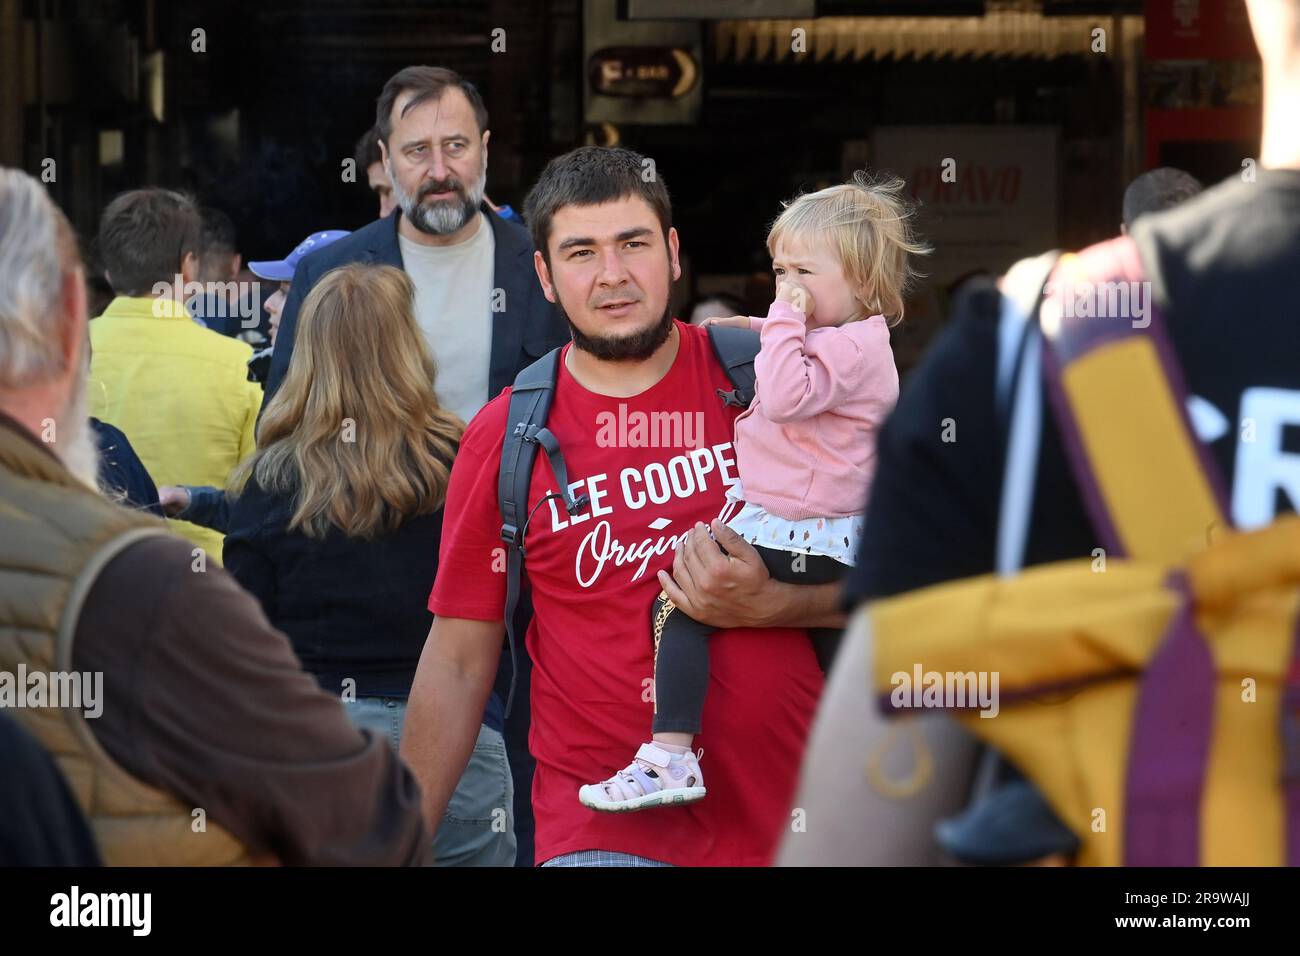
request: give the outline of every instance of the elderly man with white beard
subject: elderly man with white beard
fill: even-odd
[[[391,865],[427,863],[430,838],[420,813],[418,786],[384,740],[354,729],[340,704],[303,672],[286,638],[270,626],[257,603],[217,567],[194,563],[189,542],[169,532],[164,521],[118,506],[95,487],[96,456],[86,411],[87,310],[84,274],[72,229],[39,182],[21,171],[0,168],[0,676],[51,688],[5,711],[52,755],[90,824],[98,853],[108,865],[216,865],[250,863]],[[103,687],[92,710],[62,691],[77,673]],[[24,779],[3,774],[0,789],[21,788]]]

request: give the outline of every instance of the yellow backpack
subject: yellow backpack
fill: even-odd
[[[928,588],[871,604],[873,684],[884,713],[902,717],[918,703],[951,707],[965,728],[1017,764],[1081,841],[1077,862],[1086,865],[1300,865],[1300,518],[1289,515],[1260,530],[1240,534],[1230,529],[1221,480],[1188,420],[1181,374],[1157,309],[1144,320],[1095,314],[1099,298],[1143,277],[1132,241],[1121,238],[1059,260],[1041,312],[1043,380],[1095,531],[1103,545],[1088,558],[1035,567],[1012,577],[989,575]],[[977,699],[976,687],[996,690],[994,705]]]

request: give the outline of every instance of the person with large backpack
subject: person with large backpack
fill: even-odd
[[[745,371],[758,347],[756,334],[723,328],[714,333],[674,320],[667,304],[672,280],[679,276],[678,240],[661,174],[646,175],[648,161],[628,150],[584,147],[551,161],[528,197],[525,213],[539,251],[534,260],[544,292],[566,313],[574,342],[526,371],[469,424],[453,469],[436,583],[429,603],[435,617],[412,688],[402,754],[421,781],[427,818],[438,820],[473,743],[474,717],[490,688],[525,569],[534,613],[525,638],[532,663],[530,745],[538,764],[533,783],[537,862],[554,866],[762,865],[768,862],[784,827],[796,769],[823,681],[811,647],[793,628],[842,624],[836,585],[802,586],[773,581],[752,546],[715,520],[735,475],[732,428],[747,399]],[[641,742],[653,703],[653,647],[644,624],[661,586],[657,573],[671,569],[695,617],[724,631],[712,639],[712,675],[700,740],[711,752],[711,790],[722,797],[662,818],[594,813],[577,802],[577,789]],[[750,785],[758,766],[765,767],[766,787]],[[723,345],[724,333],[745,338]]]
[[[941,819],[962,807],[972,781],[975,736],[997,748],[1026,778],[1006,820],[988,822],[1013,843],[1025,826],[1048,838],[1019,847],[1021,863],[1046,855],[1082,864],[1300,864],[1300,676],[1295,639],[1300,570],[1300,470],[1287,430],[1300,422],[1300,382],[1293,286],[1300,260],[1300,1],[1252,0],[1249,15],[1263,61],[1264,121],[1261,155],[1243,160],[1241,174],[1172,210],[1139,219],[1130,235],[1072,255],[1025,263],[996,288],[975,289],[909,383],[885,429],[851,596],[868,600],[847,636],[810,749],[798,804],[808,813],[839,816],[831,827],[786,838],[784,863],[930,862],[947,834]],[[903,775],[890,751],[911,750],[913,767]],[[996,700],[963,694],[985,677]],[[918,708],[962,709],[957,721]]]

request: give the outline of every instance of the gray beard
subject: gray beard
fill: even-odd
[[[468,189],[461,187],[460,202],[446,201],[427,206],[420,197],[407,193],[389,168],[389,177],[392,183],[394,196],[404,215],[418,230],[428,235],[441,236],[451,234],[462,228],[478,210],[483,200],[486,169]]]
[[[53,450],[74,478],[91,489],[102,490],[98,482],[99,456],[97,444],[89,422],[87,395],[87,374],[84,370],[74,388],[74,392],[62,417],[56,424],[56,439],[52,444]]]

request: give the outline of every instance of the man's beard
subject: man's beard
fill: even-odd
[[[81,370],[63,414],[56,424],[58,431],[52,448],[74,478],[93,489],[100,490],[98,480],[99,460],[98,447],[89,421],[87,396],[88,364],[83,358],[77,360]]]
[[[575,347],[597,359],[608,361],[638,361],[650,358],[668,339],[674,326],[671,308],[666,305],[662,318],[656,323],[630,335],[620,336],[591,336],[581,331],[571,320],[561,304],[557,303],[569,326]]]
[[[405,190],[392,171],[391,162],[387,169],[393,188],[393,194],[405,217],[420,231],[429,235],[441,236],[454,233],[465,225],[478,210],[483,200],[486,168],[485,164],[477,180],[467,189],[452,175],[441,181],[422,180],[417,196],[413,196]],[[453,200],[441,201],[428,205],[423,202],[424,197],[432,193],[453,190],[459,198],[459,202]]]

